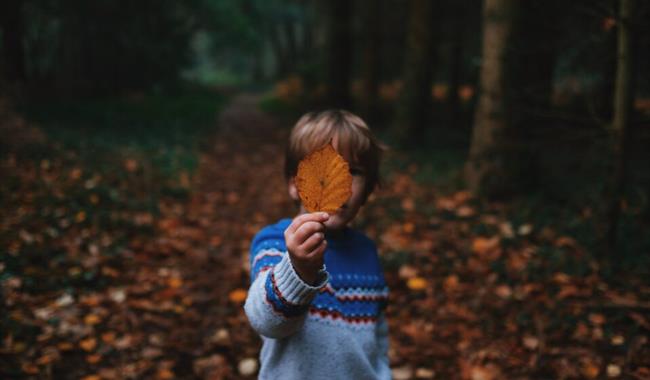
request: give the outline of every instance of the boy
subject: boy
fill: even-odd
[[[387,300],[388,292],[374,243],[361,233],[347,227],[379,182],[378,175],[381,147],[362,119],[346,111],[332,110],[319,113],[310,113],[300,118],[292,130],[286,156],[285,170],[290,196],[299,202],[298,192],[294,181],[299,160],[330,142],[349,164],[352,177],[352,195],[343,206],[331,215],[321,212],[307,213],[302,206],[299,215],[293,219],[284,219],[261,230],[252,240],[250,257],[252,282],[245,305],[245,311],[253,328],[262,336],[260,379],[389,379],[391,375],[387,356],[388,344],[388,329],[383,310]]]

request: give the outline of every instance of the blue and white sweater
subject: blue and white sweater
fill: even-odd
[[[265,227],[253,239],[250,253],[252,281],[245,304],[245,311],[252,326],[263,338],[259,379],[390,379],[391,375],[388,360],[388,328],[383,312],[388,296],[388,291],[374,243],[360,232],[347,228],[342,237],[335,239],[327,238],[328,244],[325,254],[325,272],[318,286],[311,286],[302,281],[293,269],[285,246],[284,231],[291,223],[291,219],[282,219],[278,223]]]

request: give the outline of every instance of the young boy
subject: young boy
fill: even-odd
[[[253,328],[263,337],[259,379],[389,379],[391,375],[388,360],[388,328],[383,312],[388,296],[388,292],[374,243],[364,235],[348,226],[377,185],[381,147],[362,119],[346,111],[331,110],[318,113],[309,113],[302,117],[293,128],[286,156],[285,174],[288,181],[289,193],[294,200],[300,201],[294,180],[299,160],[330,142],[349,164],[352,177],[352,195],[343,206],[331,215],[321,212],[307,213],[302,205],[299,215],[292,220],[287,218],[262,229],[253,239],[250,253],[252,282],[245,305],[245,311]]]

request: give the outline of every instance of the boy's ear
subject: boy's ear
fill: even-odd
[[[293,177],[289,179],[288,184],[288,191],[291,198],[295,201],[299,201],[299,195],[298,190],[295,183],[295,177]]]

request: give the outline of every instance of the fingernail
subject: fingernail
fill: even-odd
[[[324,218],[329,218],[329,214],[327,213],[323,213],[320,215]]]

